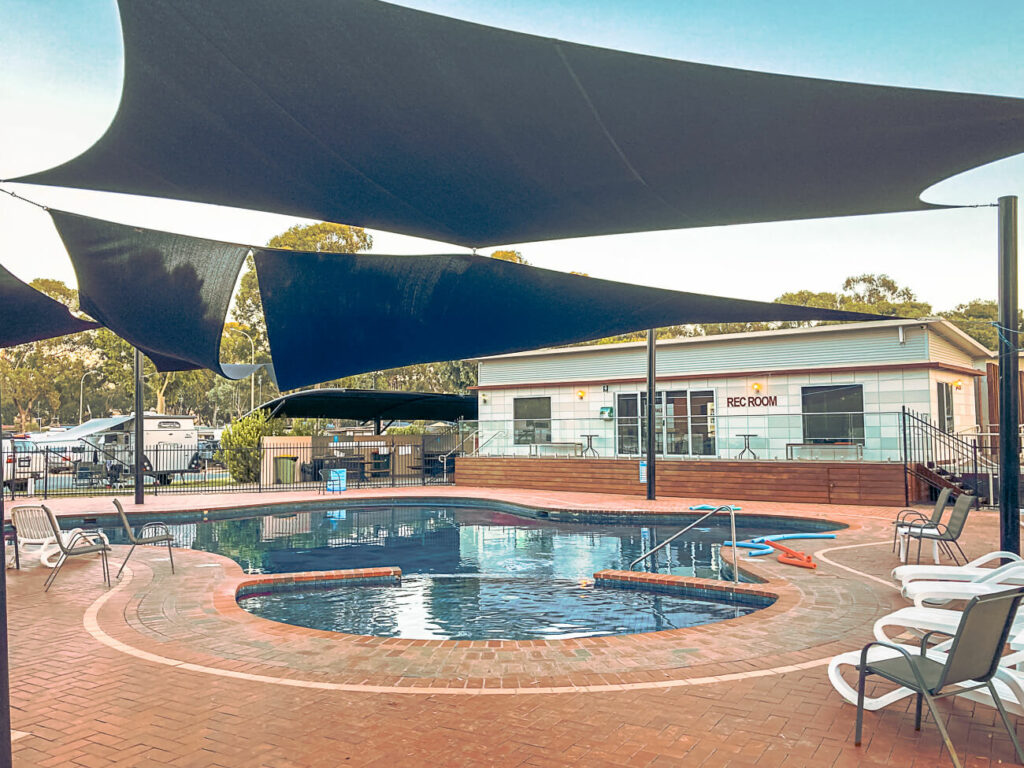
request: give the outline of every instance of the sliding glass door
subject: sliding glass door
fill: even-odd
[[[716,455],[714,391],[673,390],[657,392],[655,406],[655,439],[656,453],[671,456]],[[617,396],[617,454],[622,455],[640,455],[646,451],[647,416],[647,392],[635,393],[622,393]]]

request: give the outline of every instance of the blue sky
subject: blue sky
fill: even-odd
[[[824,78],[1024,97],[1024,3],[999,0],[978,4],[943,2],[694,2],[687,0],[518,0],[414,0],[402,5],[502,27],[585,43],[693,61]],[[993,208],[961,210],[646,233],[517,246],[533,264],[555,269],[582,270],[598,277],[755,299],[770,299],[788,289],[835,290],[848,274],[886,271],[942,310],[976,297],[995,298],[996,220]],[[0,0],[0,146],[0,179],[55,165],[83,151],[102,134],[117,107],[123,66],[118,16],[113,0]],[[17,185],[10,187],[45,204],[128,223],[241,242],[262,243],[297,220],[290,217],[105,194]],[[45,276],[75,281],[70,265],[47,215],[6,196],[0,202],[0,262],[24,279]],[[944,182],[923,195],[928,201],[959,204],[987,204],[1003,194],[1024,195],[1024,158],[1019,156]],[[375,250],[382,253],[452,252],[455,247],[376,232]]]

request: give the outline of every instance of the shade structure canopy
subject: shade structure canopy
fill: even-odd
[[[476,419],[478,414],[477,397],[454,394],[325,388],[290,393],[263,404],[257,408],[278,417],[349,419],[368,421],[376,419],[397,420],[456,421],[460,419]]]
[[[121,337],[147,354],[160,372],[208,368],[228,378],[244,378],[259,366],[221,364],[219,359],[222,334],[231,295],[249,247],[139,228],[56,210],[49,211],[75,268],[81,309]]]
[[[119,0],[125,48],[123,100],[108,132],[84,154],[57,168],[23,177],[23,181],[207,202],[379,228],[473,247],[600,234],[928,209],[918,195],[933,183],[967,169],[1024,151],[1024,100],[849,83],[746,71],[608,50],[492,28],[369,0]]]
[[[528,266],[470,254],[399,256],[324,253],[253,249],[270,344],[280,388],[288,389],[349,375],[415,363],[468,358],[578,342],[648,328],[687,323],[880,319],[877,315],[718,297],[626,284]]]
[[[0,265],[0,347],[8,347],[93,329],[99,327],[97,323],[85,321],[73,316],[66,306],[38,291],[20,280]]]

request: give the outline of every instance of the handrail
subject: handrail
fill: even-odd
[[[455,453],[460,450],[467,440],[471,439],[479,434],[479,430],[475,430],[471,432],[457,444],[455,448],[440,457],[443,469],[443,482],[447,483],[447,479],[448,475],[447,466],[448,459]],[[488,444],[492,440],[499,436],[504,435],[505,431],[501,430],[490,437],[482,444],[477,447],[474,453],[478,453],[480,449]]]
[[[629,564],[628,570],[632,570],[636,564],[646,559],[708,518],[722,511],[728,511],[730,516],[731,534],[731,540],[733,552],[733,578],[734,584],[738,584],[738,551],[736,539],[735,510],[732,505],[722,505],[698,518],[650,550],[642,554]]]

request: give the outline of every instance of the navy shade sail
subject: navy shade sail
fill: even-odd
[[[19,181],[197,201],[377,228],[472,247],[616,233],[930,209],[918,196],[928,187],[959,172],[1024,151],[1024,99],[859,84],[747,71],[609,50],[483,26],[370,0],[119,0],[125,51],[125,80],[120,108],[105,135],[85,153],[58,167],[23,177]]]

